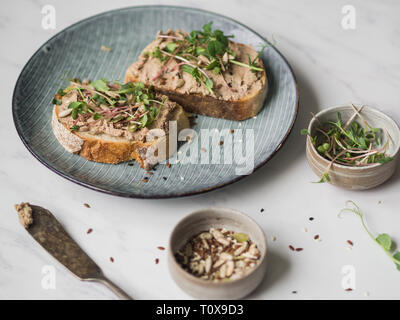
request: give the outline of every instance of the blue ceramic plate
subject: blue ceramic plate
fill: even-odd
[[[229,18],[197,9],[165,6],[144,6],[125,8],[97,15],[75,24],[60,32],[44,44],[32,57],[23,69],[15,87],[13,99],[13,115],[16,128],[22,140],[31,153],[42,163],[56,173],[74,182],[92,189],[120,196],[143,198],[164,198],[191,195],[208,191],[236,182],[247,175],[237,175],[237,164],[208,164],[175,164],[169,168],[164,164],[159,165],[153,175],[149,176],[136,164],[132,166],[127,163],[112,165],[92,162],[64,150],[54,136],[51,129],[52,97],[59,88],[66,85],[65,74],[73,77],[95,79],[103,77],[113,80],[123,80],[125,71],[130,64],[135,61],[142,50],[154,38],[157,31],[180,28],[186,30],[200,29],[206,23],[213,21],[213,26],[235,36],[234,41],[253,45],[257,50],[266,40],[247,27]],[[202,129],[211,128],[220,130],[226,128],[235,129],[235,134],[254,128],[254,168],[257,169],[267,162],[278,150],[289,134],[296,118],[298,106],[298,95],[296,82],[292,70],[284,58],[274,47],[269,46],[262,55],[267,72],[270,89],[263,110],[254,118],[240,122],[198,116],[194,128],[198,133]],[[110,53],[100,49],[102,45],[112,48]],[[150,180],[146,183],[140,182],[144,176],[148,176]]]

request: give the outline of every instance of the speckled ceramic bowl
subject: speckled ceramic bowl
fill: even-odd
[[[168,264],[171,275],[180,288],[193,297],[201,299],[240,299],[252,292],[260,283],[264,277],[266,270],[266,263],[267,245],[264,233],[255,221],[246,215],[235,210],[224,208],[208,208],[190,214],[180,221],[174,229],[170,237],[169,243]],[[174,256],[175,253],[188,242],[191,237],[203,231],[208,230],[212,227],[219,228],[224,228],[238,232],[246,233],[249,237],[257,246],[261,254],[260,263],[248,274],[245,277],[227,282],[221,282],[217,283],[195,277],[186,271],[179,265]]]
[[[390,136],[389,146],[387,152],[388,155],[394,158],[393,160],[384,164],[375,164],[370,166],[358,167],[347,166],[334,163],[329,171],[330,183],[336,186],[348,189],[357,190],[369,189],[377,186],[383,183],[393,175],[398,164],[399,157],[400,137],[400,131],[398,126],[393,119],[379,111],[370,107],[365,106],[360,113],[372,127],[382,128],[386,128]],[[316,174],[321,177],[329,164],[328,160],[321,156],[313,145],[310,137],[307,137],[306,154],[309,165]],[[340,112],[344,123],[354,114],[354,110],[349,106],[332,107],[321,111],[315,116],[322,122],[330,121],[337,121],[337,113]],[[308,130],[313,137],[318,124],[314,118],[309,122]],[[356,120],[360,120],[357,116]]]

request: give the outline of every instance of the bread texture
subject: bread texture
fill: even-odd
[[[189,119],[182,107],[178,104],[169,100],[164,96],[164,102],[157,116],[152,124],[146,129],[146,133],[151,132],[151,129],[160,129],[165,133],[152,141],[148,141],[145,135],[135,139],[131,139],[121,136],[115,136],[104,132],[95,134],[91,132],[72,131],[66,118],[60,116],[66,109],[64,104],[58,105],[54,105],[52,116],[52,129],[55,136],[59,142],[67,151],[81,156],[91,161],[114,164],[132,160],[136,160],[145,170],[149,170],[158,163],[165,160],[177,150],[169,150],[169,125],[172,121],[176,121],[177,131],[190,127]],[[165,152],[157,152],[162,147]]]
[[[179,60],[167,61],[168,65],[150,53],[159,49],[163,50],[172,40],[164,38],[157,38],[142,51],[138,60],[127,69],[124,82],[143,82],[147,85],[152,85],[158,93],[166,95],[172,100],[183,106],[185,110],[189,112],[213,117],[234,120],[243,120],[253,117],[258,114],[263,107],[268,90],[268,82],[264,66],[256,51],[252,47],[230,41],[229,46],[230,50],[236,53],[236,60],[243,63],[248,63],[248,57],[256,60],[257,66],[263,70],[256,73],[245,67],[233,64],[226,70],[217,75],[211,71],[205,70],[209,78],[213,81],[214,85],[212,93],[198,83],[190,74],[180,71]],[[175,31],[168,30],[163,36],[176,37],[185,33],[181,30]],[[161,76],[157,76],[163,67],[165,71]]]

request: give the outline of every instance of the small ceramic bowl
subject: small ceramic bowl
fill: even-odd
[[[266,270],[266,261],[267,245],[265,236],[262,230],[253,219],[242,213],[231,209],[223,208],[209,208],[197,211],[187,216],[178,223],[171,234],[169,242],[168,265],[172,277],[180,288],[193,297],[200,299],[240,299],[252,292],[260,283],[264,277]],[[203,231],[211,229],[211,227],[218,228],[225,228],[230,230],[247,234],[252,241],[256,244],[261,254],[260,263],[248,274],[242,278],[226,282],[214,282],[196,277],[184,270],[176,260],[174,254],[180,249],[194,236]]]
[[[364,106],[361,113],[370,126],[378,128],[384,128],[388,131],[390,138],[387,154],[393,158],[393,160],[383,164],[378,163],[373,165],[360,167],[343,165],[334,163],[329,171],[330,183],[336,186],[347,189],[358,190],[370,189],[383,183],[391,177],[395,171],[399,160],[400,132],[399,128],[395,121],[386,115],[379,111],[370,107]],[[306,146],[306,156],[309,164],[313,171],[320,177],[323,175],[330,162],[320,155],[312,143],[308,136]],[[340,112],[344,124],[355,113],[351,106],[339,106],[330,108],[320,111],[316,116],[320,122],[333,121],[337,121],[337,113]],[[315,135],[318,122],[314,117],[309,123],[308,130],[313,137]],[[357,116],[355,120],[362,124],[361,119]]]

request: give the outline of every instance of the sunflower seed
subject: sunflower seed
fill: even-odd
[[[72,107],[71,109],[67,109],[63,110],[58,114],[60,118],[63,118],[69,116],[72,112]]]

